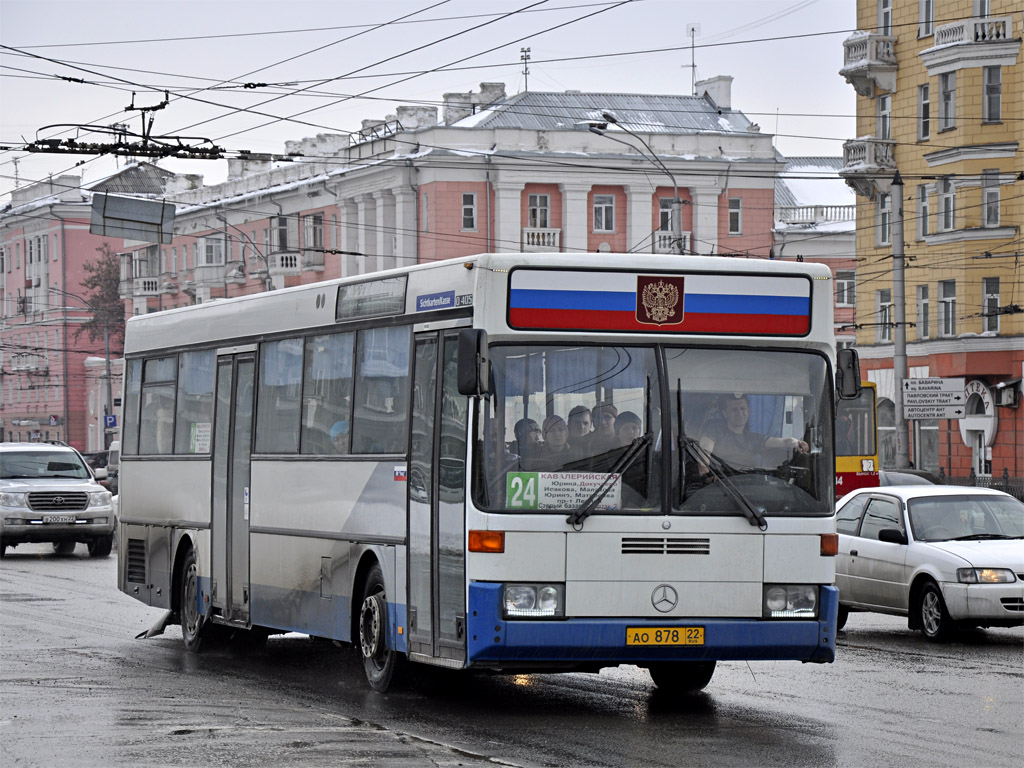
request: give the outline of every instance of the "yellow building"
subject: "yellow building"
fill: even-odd
[[[915,465],[961,478],[969,475],[1019,478],[1024,476],[1024,421],[1019,403],[1024,360],[1024,251],[1021,228],[1024,218],[1024,69],[1021,53],[1024,9],[1020,0],[858,0],[858,31],[844,41],[845,61],[840,73],[857,91],[857,138],[845,143],[842,175],[857,193],[857,343],[866,377],[878,383],[882,465],[892,465],[895,445],[892,239],[901,201],[893,201],[893,180],[897,170],[903,181],[902,208],[904,225],[906,338],[910,377],[965,377],[966,383],[964,419],[912,422],[911,458]]]

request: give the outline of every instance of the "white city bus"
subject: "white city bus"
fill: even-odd
[[[648,668],[658,687],[694,691],[708,684],[718,660],[834,660],[837,595],[834,586],[834,409],[836,380],[852,393],[860,379],[854,355],[844,355],[836,373],[829,269],[821,265],[631,254],[486,254],[138,316],[128,321],[120,482],[119,589],[150,605],[166,608],[192,651],[213,631],[264,639],[268,633],[295,632],[351,643],[361,651],[370,686],[384,691],[403,661],[495,671],[590,671],[627,662]],[[564,422],[582,423],[564,447]]]

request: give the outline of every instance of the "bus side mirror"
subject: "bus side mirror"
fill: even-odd
[[[855,349],[846,348],[838,351],[837,356],[837,391],[841,399],[855,399],[861,391],[861,377],[858,354]]]
[[[473,396],[488,394],[490,390],[489,383],[490,378],[489,359],[487,355],[488,343],[486,331],[479,329],[463,329],[459,331],[458,344],[458,356],[457,383],[459,394]]]

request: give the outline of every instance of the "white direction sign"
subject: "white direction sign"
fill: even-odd
[[[903,394],[904,418],[909,420],[922,419],[958,419],[966,416],[965,378],[940,378],[903,379]]]

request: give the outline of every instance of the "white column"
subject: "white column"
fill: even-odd
[[[358,223],[358,214],[357,205],[353,199],[339,201],[339,208],[342,218],[342,225],[341,250],[349,251],[350,253],[359,251],[360,243]],[[344,255],[341,259],[342,270],[341,274],[345,277],[361,273],[362,256]]]
[[[715,188],[691,188],[691,197],[693,208],[693,222],[692,244],[694,252],[705,255],[718,253],[719,189]]]
[[[562,195],[563,210],[561,239],[562,251],[568,254],[578,254],[588,252],[588,235],[592,227],[591,214],[587,206],[587,196],[591,189],[590,185],[562,184],[560,188]]]
[[[417,225],[416,208],[417,203],[415,193],[409,188],[399,188],[392,191],[395,199],[394,222],[396,233],[396,245],[394,251],[398,267],[417,265],[419,255],[416,250],[417,245],[416,230]]]
[[[357,216],[357,230],[358,246],[356,250],[365,255],[360,258],[361,263],[359,273],[370,273],[378,270],[377,245],[375,222],[374,201],[372,195],[361,195],[356,198]]]
[[[649,253],[653,252],[653,220],[652,201],[653,191],[649,185],[627,185],[625,188],[627,196],[627,249],[631,252]]]
[[[523,185],[496,182],[494,186],[495,200],[495,234],[494,251],[499,252],[513,252],[520,251],[522,247],[522,195]]]
[[[377,251],[379,255],[378,264],[378,269],[387,269],[395,267],[395,202],[389,190],[373,192],[372,196],[375,202],[376,214],[376,233]]]

